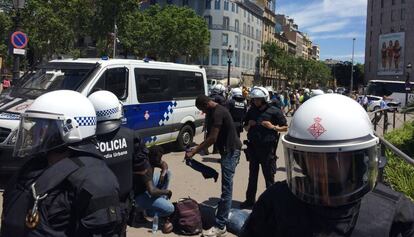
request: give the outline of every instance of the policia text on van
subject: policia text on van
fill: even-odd
[[[86,96],[97,90],[108,90],[115,94],[122,103],[124,116],[123,125],[137,132],[147,145],[159,144],[171,142],[177,142],[178,147],[184,148],[191,143],[194,135],[201,132],[204,116],[195,107],[195,97],[200,94],[207,94],[207,82],[205,69],[198,66],[148,61],[115,59],[111,60],[91,59],[67,59],[63,60],[54,60],[37,69],[35,73],[29,73],[20,79],[9,95],[0,99],[0,174],[14,173],[25,161],[11,158],[11,151],[16,139],[20,116],[32,103],[34,99],[47,92],[55,90],[66,89],[78,91]],[[116,145],[108,144],[107,150]]]

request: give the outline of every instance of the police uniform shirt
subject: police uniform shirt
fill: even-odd
[[[113,172],[117,178],[120,185],[120,194],[121,200],[125,200],[126,197],[128,197],[133,187],[132,180],[133,165],[134,159],[134,155],[136,152],[134,148],[136,143],[139,139],[134,136],[134,131],[124,127],[121,127],[116,130],[112,132],[103,135],[97,136],[98,143],[97,148],[101,152],[105,159],[104,159],[108,166]]]
[[[379,183],[375,189],[364,196],[360,202],[344,206],[331,208],[312,205],[305,203],[294,196],[288,187],[286,181],[276,183],[264,192],[256,203],[249,218],[246,222],[242,232],[241,237],[249,237],[253,236],[257,237],[288,236],[294,237],[311,236],[338,236],[371,237],[400,236],[405,237],[414,236],[414,206],[412,202],[402,195]]]
[[[258,144],[264,145],[268,143],[276,141],[278,133],[274,130],[266,128],[260,124],[264,121],[270,121],[274,125],[283,126],[287,126],[287,121],[281,110],[276,107],[268,105],[266,107],[264,110],[260,110],[260,109],[253,105],[252,105],[246,115],[245,122],[245,126],[247,126],[250,120],[256,121],[256,125],[250,128],[248,132],[248,137],[249,141]]]

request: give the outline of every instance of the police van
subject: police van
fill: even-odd
[[[120,59],[66,59],[62,60],[54,60],[36,69],[36,73],[31,73],[23,77],[18,81],[9,94],[0,98],[0,174],[14,172],[23,162],[10,157],[16,139],[18,126],[21,113],[25,111],[38,96],[50,91],[64,89],[75,90],[87,96],[98,90],[107,90],[113,92],[123,104],[124,112],[123,125],[136,131],[148,146],[167,143],[176,142],[179,149],[183,149],[192,142],[195,135],[201,132],[204,116],[195,106],[195,99],[198,95],[207,93],[207,82],[205,69],[200,66],[149,61]]]

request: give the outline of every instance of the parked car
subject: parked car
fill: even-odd
[[[379,96],[369,95],[367,95],[368,99],[368,105],[367,110],[370,112],[378,110],[381,108],[381,103],[383,100],[383,98]],[[385,100],[385,102],[389,108],[399,108],[401,105],[401,103],[397,101]],[[359,96],[359,98],[362,98],[364,96]]]

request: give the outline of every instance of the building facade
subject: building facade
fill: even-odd
[[[162,5],[169,4],[173,4],[179,6],[187,6],[195,10],[196,13],[205,19],[208,25],[211,37],[208,53],[201,62],[206,68],[208,78],[220,79],[227,78],[228,74],[228,62],[227,49],[231,46],[233,53],[230,74],[231,77],[240,78],[245,74],[251,79],[259,73],[258,63],[261,53],[263,9],[259,7],[256,3],[246,0],[157,0],[151,0],[148,4],[158,4]]]
[[[410,63],[414,63],[414,14],[414,1],[410,0],[368,0],[367,14],[365,64],[365,81],[377,79],[382,80],[395,80],[404,81],[406,78],[406,65]]]
[[[317,45],[313,45],[312,48],[312,58],[317,61],[321,60],[320,59],[320,47]]]

